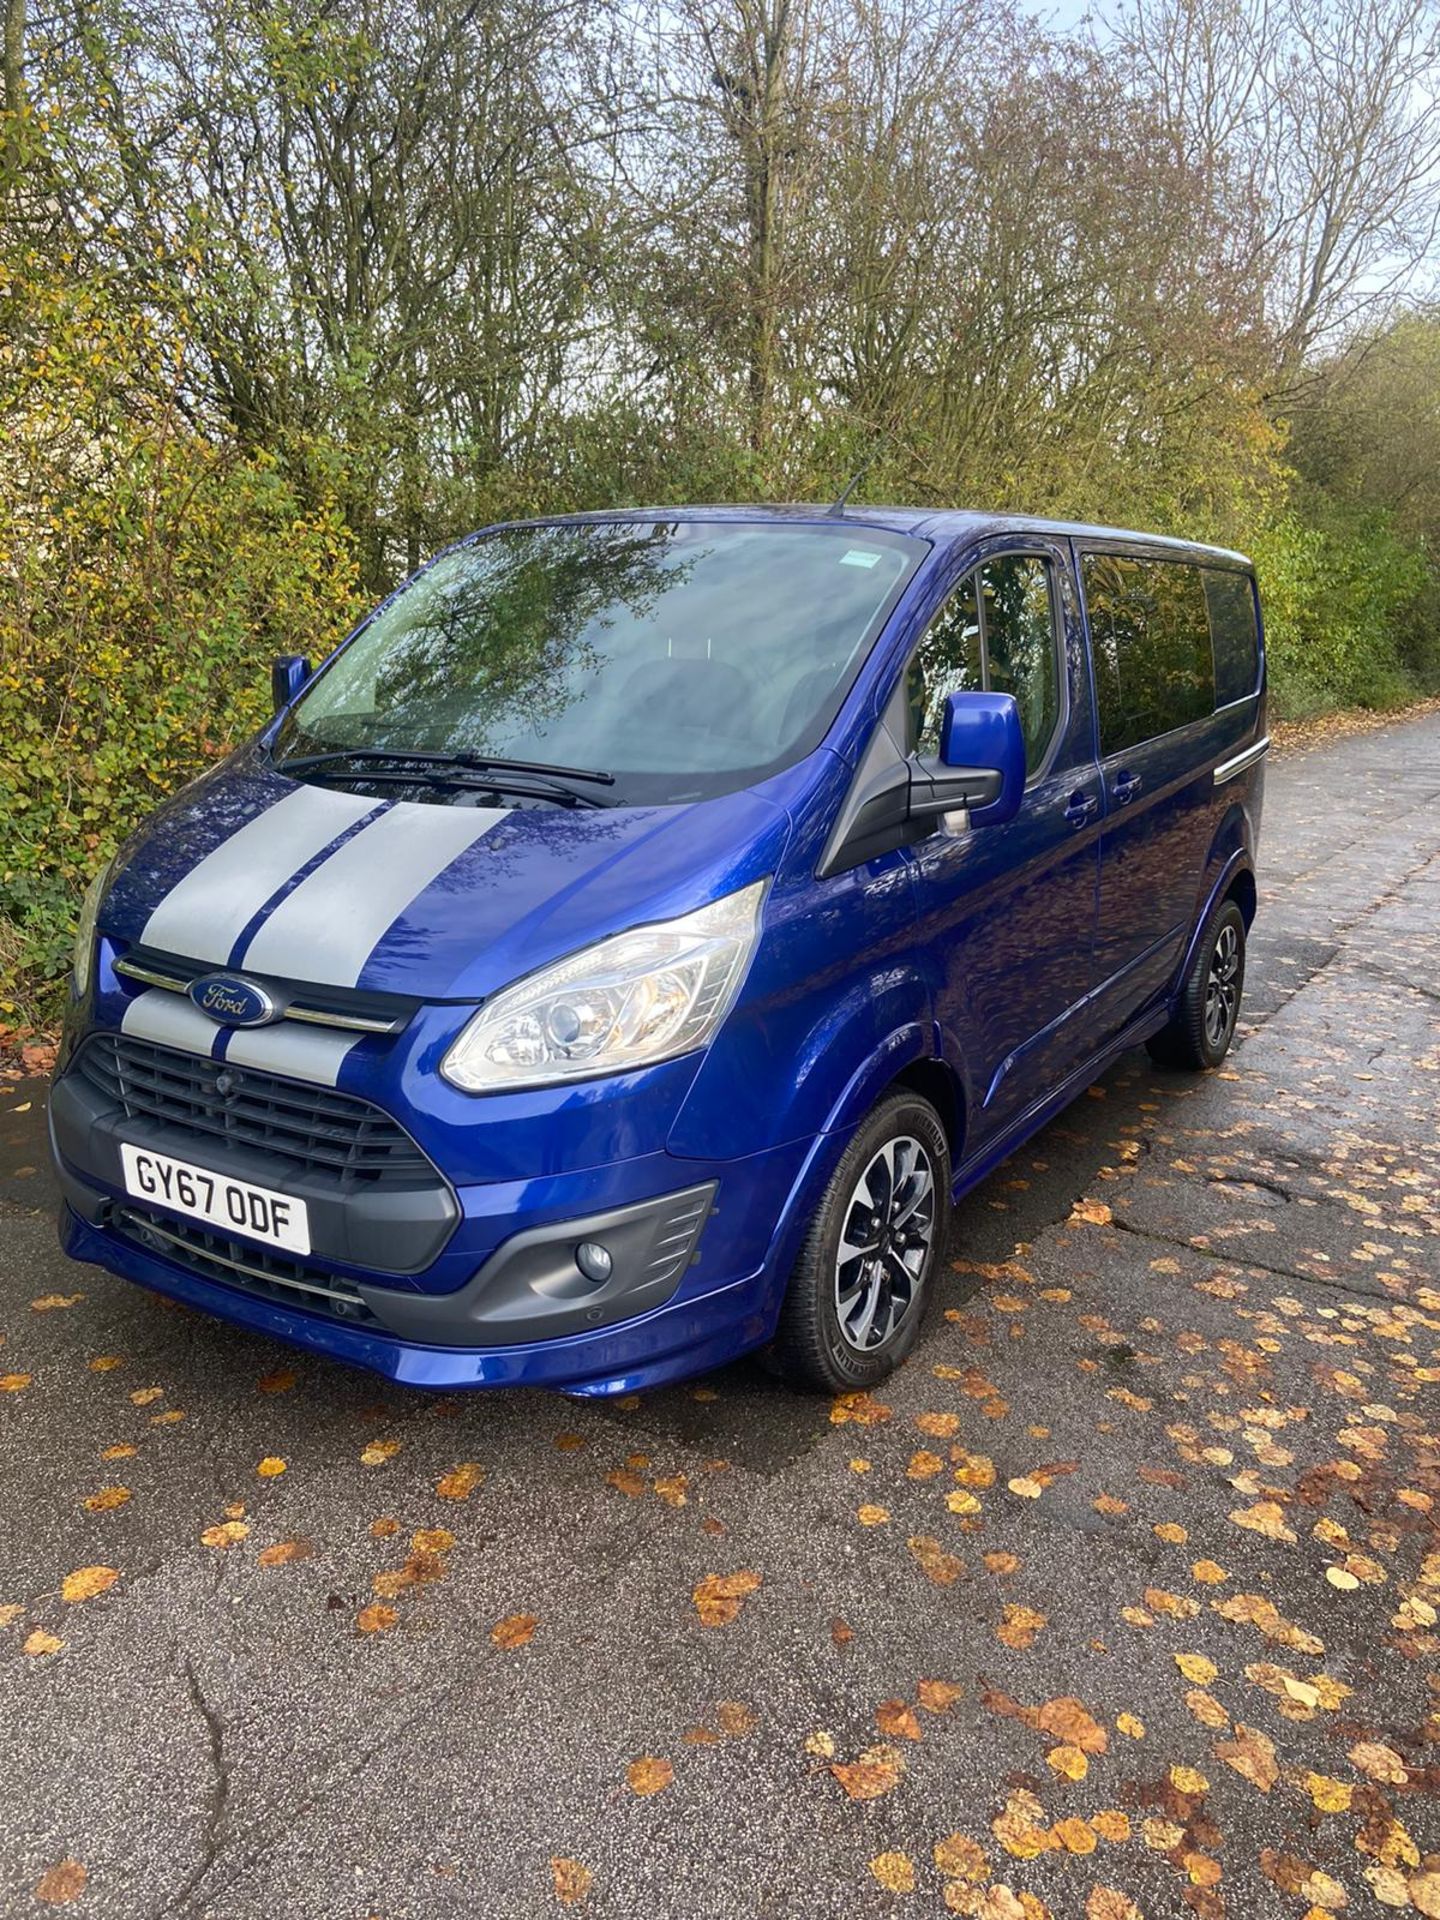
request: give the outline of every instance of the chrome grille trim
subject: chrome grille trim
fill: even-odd
[[[301,1000],[288,1003],[280,1016],[282,1020],[290,1020],[361,1032],[389,1034],[399,1031],[406,1022],[398,1018],[388,1020],[359,1015],[346,1015],[308,1006]],[[114,972],[141,983],[183,995],[187,993],[190,981],[123,957],[114,961]]]

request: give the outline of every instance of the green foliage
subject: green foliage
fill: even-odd
[[[1388,708],[1433,688],[1435,663],[1422,646],[1424,616],[1433,598],[1433,580],[1422,548],[1396,534],[1387,513],[1305,496],[1302,490],[1296,505],[1259,532],[1254,549],[1265,617],[1270,680],[1275,708],[1282,717],[1303,718],[1338,707]]]
[[[175,350],[100,285],[76,288],[48,280],[32,261],[30,275],[9,277],[0,311],[22,300],[39,344],[23,361],[2,360],[0,477],[0,816],[5,825],[0,861],[0,1013],[32,1012],[46,985],[62,976],[76,902],[87,878],[154,804],[254,730],[267,712],[269,659],[276,651],[327,652],[356,613],[354,544],[332,511],[302,504],[274,456],[240,454],[186,427],[173,406],[138,390],[136,377]]]

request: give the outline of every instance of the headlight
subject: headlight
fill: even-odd
[[[77,924],[72,962],[72,983],[76,997],[83,997],[88,990],[93,970],[98,912],[106,890],[113,865],[113,859],[92,879],[83,897]]]
[[[761,881],[679,918],[641,927],[605,940],[502,991],[471,1020],[442,1062],[441,1071],[453,1084],[471,1093],[537,1087],[620,1072],[675,1057],[708,1043],[731,1006],[756,943],[766,882]]]

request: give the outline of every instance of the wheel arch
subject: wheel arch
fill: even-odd
[[[1257,884],[1253,870],[1248,864],[1238,868],[1226,888],[1224,897],[1234,899],[1240,908],[1248,932],[1254,921],[1258,904]]]
[[[946,1136],[952,1171],[960,1164],[966,1135],[966,1118],[963,1092],[952,1069],[941,1058],[930,1056],[915,1059],[895,1075],[884,1092],[908,1091],[926,1100],[936,1111]]]

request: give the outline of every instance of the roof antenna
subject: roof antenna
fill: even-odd
[[[851,496],[869,471],[875,456],[870,457],[854,474],[847,483],[832,507],[828,510],[827,517],[843,517],[845,508]]]

